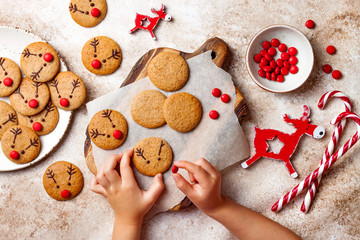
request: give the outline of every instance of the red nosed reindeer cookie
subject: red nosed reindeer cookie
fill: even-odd
[[[3,101],[0,101],[0,139],[7,128],[17,125],[18,122],[17,115],[14,109],[7,103]]]
[[[50,91],[51,99],[55,106],[61,109],[70,111],[75,109],[81,106],[84,101],[86,97],[86,88],[83,81],[75,74],[69,71],[65,72],[61,72],[56,76],[54,80],[50,82],[49,87]]]
[[[83,176],[79,168],[73,164],[65,161],[58,161],[49,166],[46,170],[43,176],[43,185],[45,189],[49,196],[55,199],[60,201],[69,200],[73,198],[78,195],[81,191],[84,183]]]
[[[38,155],[40,151],[40,141],[38,135],[30,128],[25,126],[17,125],[6,129],[1,139],[1,144],[2,150],[5,156],[10,160],[15,163],[20,164],[24,164],[30,162],[35,159]]]
[[[0,97],[10,96],[9,95],[14,92],[19,85],[21,81],[22,75],[21,77],[21,72],[17,64],[11,60],[7,58],[0,57]]]
[[[81,26],[86,27],[93,27],[97,25],[105,18],[107,11],[107,5],[105,0],[71,0],[70,2],[69,9],[71,16],[75,22]]]
[[[45,82],[49,81],[58,73],[60,66],[59,58],[56,52],[53,47],[46,43],[42,42],[34,42],[27,46],[23,51],[21,56],[20,61],[21,68],[26,77],[27,77],[34,81],[39,82]]]

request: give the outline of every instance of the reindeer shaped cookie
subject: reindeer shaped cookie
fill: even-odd
[[[17,115],[14,109],[7,103],[3,101],[0,101],[0,139],[8,127],[14,126],[18,124],[18,120]]]
[[[14,92],[19,85],[22,79],[21,72],[17,64],[11,60],[7,58],[0,57],[0,97],[10,96],[9,95]]]
[[[97,25],[105,18],[107,11],[107,7],[106,0],[71,0],[69,5],[69,9],[71,16],[75,22],[84,27],[93,27]]]
[[[310,119],[308,119],[310,114],[310,110],[308,106],[304,104],[304,112],[302,116],[298,119],[291,119],[285,114],[283,118],[286,123],[291,124],[296,128],[295,132],[291,134],[284,133],[276,130],[270,129],[260,129],[255,126],[255,137],[254,139],[255,155],[246,161],[242,163],[242,167],[246,168],[252,164],[261,157],[265,157],[283,161],[289,172],[292,177],[295,178],[298,176],[290,161],[290,158],[295,150],[301,137],[305,134],[313,137],[314,138],[322,138],[325,134],[325,129],[321,126],[310,124]],[[269,152],[269,144],[265,141],[275,139],[275,137],[284,144],[282,148],[279,153]]]

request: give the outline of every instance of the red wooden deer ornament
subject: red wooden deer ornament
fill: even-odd
[[[152,17],[136,13],[135,23],[135,27],[128,32],[131,33],[132,33],[138,29],[148,30],[150,33],[154,41],[156,38],[153,32],[153,31],[157,24],[160,19],[162,19],[166,21],[170,21],[171,20],[171,16],[170,15],[165,13],[164,8],[165,8],[163,4],[162,5],[161,10],[157,11],[152,8],[151,11],[152,12],[157,15],[159,16],[155,17]]]
[[[304,112],[301,118],[297,119],[290,119],[286,113],[283,118],[286,123],[291,124],[297,129],[294,133],[290,134],[284,133],[277,130],[269,129],[262,129],[255,127],[255,136],[254,141],[255,155],[246,161],[242,163],[242,167],[246,168],[260,158],[263,157],[279,160],[282,160],[285,164],[287,168],[290,173],[291,177],[296,178],[298,175],[291,164],[290,159],[296,148],[301,137],[306,134],[315,138],[322,138],[325,134],[325,129],[321,126],[310,124],[310,118],[309,120],[310,111],[308,106],[304,104]],[[272,140],[276,137],[284,144],[279,153],[275,153],[269,150],[269,146],[266,140]]]

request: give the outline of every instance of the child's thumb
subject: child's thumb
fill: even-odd
[[[164,186],[162,174],[157,174],[154,178],[153,182],[148,191],[146,192],[148,193],[150,198],[153,204],[155,202],[163,190],[164,188]]]
[[[172,174],[173,177],[176,185],[182,192],[190,198],[192,196],[190,196],[192,192],[192,187],[189,182],[185,180],[182,176],[183,175],[177,174],[179,173],[176,173]]]

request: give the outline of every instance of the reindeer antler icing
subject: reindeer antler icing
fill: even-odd
[[[9,131],[14,134],[13,144],[15,144],[15,143],[17,136],[18,135],[22,133],[22,132],[21,128],[20,128],[16,127],[18,128],[13,128]]]
[[[39,143],[39,139],[38,138],[34,138],[32,141],[30,138],[30,144],[24,149],[26,150],[30,148],[31,147],[38,147]]]
[[[145,156],[143,154],[144,152],[145,151],[140,148],[136,148],[135,154],[136,152],[137,156],[141,156],[144,160],[146,160]]]
[[[55,179],[55,172],[54,174],[53,170],[49,169],[47,169],[46,175],[48,176],[46,177],[53,179],[54,183],[57,183]]]
[[[5,61],[5,59],[4,58],[0,58],[0,67],[4,70],[2,71],[6,71],[3,65]]]
[[[71,180],[71,176],[76,173],[76,169],[72,167],[72,164],[70,164],[69,168],[68,166],[68,171],[67,172],[69,175],[69,182]]]
[[[121,55],[120,57],[121,52],[116,49],[112,49],[112,55],[106,59],[110,59],[113,58],[117,60],[120,59]]]
[[[95,38],[94,39],[94,40],[90,42],[90,45],[94,47],[94,51],[96,54],[97,46],[98,44],[99,46],[99,40]]]
[[[11,113],[9,114],[8,115],[8,120],[7,120],[1,124],[3,125],[7,124],[9,122],[15,122],[17,118],[15,114]]]

